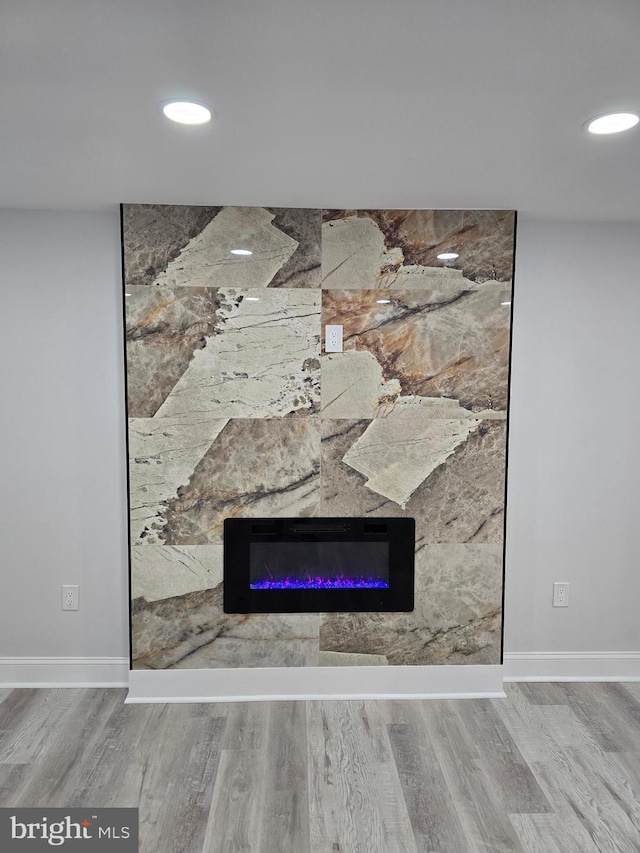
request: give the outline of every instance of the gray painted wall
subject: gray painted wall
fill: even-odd
[[[0,656],[120,656],[128,654],[125,465],[119,232],[117,213],[72,213],[0,210],[0,251],[3,261],[0,337],[3,377],[0,413],[0,516],[3,591],[0,597]],[[635,444],[640,405],[636,385],[640,291],[636,285],[640,226],[629,224],[574,224],[519,221],[515,304],[505,620],[507,651],[638,651],[637,608],[640,590],[636,551],[638,465]],[[66,614],[60,610],[60,585],[80,583],[80,611]],[[552,581],[571,582],[570,608],[551,608]]]

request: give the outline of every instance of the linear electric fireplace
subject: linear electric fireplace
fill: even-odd
[[[415,520],[408,518],[314,518],[244,519],[232,518],[224,521],[224,612],[229,613],[390,611],[412,611],[414,604],[414,572]]]

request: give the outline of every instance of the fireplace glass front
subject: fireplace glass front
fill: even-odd
[[[296,518],[292,519],[226,519],[224,527],[224,608],[227,613],[270,612],[405,611],[413,610],[413,589],[415,524],[413,519],[399,518],[388,519]]]

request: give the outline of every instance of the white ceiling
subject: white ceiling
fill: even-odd
[[[529,217],[640,221],[640,127],[618,137],[589,137],[581,128],[588,117],[617,108],[640,109],[640,0],[0,0],[0,207],[96,208],[121,202],[191,203],[337,207],[516,208]],[[215,123],[198,129],[171,125],[156,107],[165,98],[188,95],[213,104]]]

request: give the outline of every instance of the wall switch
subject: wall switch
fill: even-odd
[[[343,325],[325,325],[325,352],[343,352]]]
[[[79,610],[79,585],[62,585],[62,610]]]
[[[569,583],[565,582],[555,582],[553,585],[553,607],[568,607]]]

